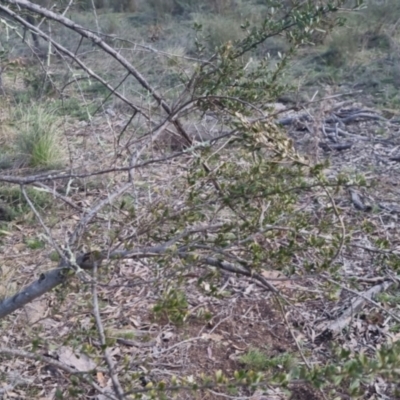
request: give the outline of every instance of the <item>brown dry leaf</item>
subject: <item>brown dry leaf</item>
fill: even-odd
[[[208,345],[207,350],[208,358],[212,360],[215,360],[212,355],[212,350]]]
[[[211,288],[210,284],[207,282],[202,282],[201,285],[204,290],[204,291],[209,292],[210,292]]]
[[[26,248],[26,244],[24,243],[18,243],[14,245],[14,247],[15,253],[18,253]]]
[[[31,325],[34,324],[45,317],[46,315],[46,310],[48,309],[48,305],[46,300],[42,299],[40,300],[36,300],[32,302],[27,304],[24,308],[25,313],[24,314],[28,323]]]
[[[97,372],[97,380],[99,384],[101,387],[105,387],[107,384],[107,382],[105,378],[103,373],[101,372]]]
[[[272,280],[272,282],[271,282],[274,286],[278,288],[281,287],[287,287],[291,286],[291,282],[289,279],[280,281],[279,280],[275,281],[275,279],[286,279],[286,278],[281,272],[274,270],[262,270],[261,275],[267,280]]]
[[[62,346],[58,351],[58,356],[60,361],[69,366],[75,368],[79,371],[88,371],[94,369],[96,365],[93,360],[91,360],[88,356],[80,353],[78,357],[74,352],[72,348],[66,346]]]
[[[216,342],[220,342],[224,339],[222,335],[212,333],[212,334],[203,333],[201,337],[206,340],[211,340]]]
[[[395,343],[400,340],[400,332],[399,332],[395,334],[391,337],[392,344],[393,343]]]

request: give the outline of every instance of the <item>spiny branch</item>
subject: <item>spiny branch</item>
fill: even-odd
[[[68,272],[73,266],[62,260],[58,267],[40,275],[39,279],[29,285],[15,295],[4,300],[0,304],[0,319],[1,319],[46,293],[67,280]],[[112,252],[91,252],[78,255],[73,261],[80,269],[89,270],[99,267],[104,260],[139,259],[157,257],[167,253],[176,242],[182,238],[182,234],[163,244],[151,247],[144,247],[131,250],[120,250]],[[260,282],[266,289],[272,291],[275,295],[280,292],[263,277],[250,269],[235,265],[212,257],[201,256],[196,258],[198,263],[211,266],[233,273],[253,278]],[[188,252],[179,252],[179,249],[175,254],[179,257],[185,259],[193,259],[193,254]]]

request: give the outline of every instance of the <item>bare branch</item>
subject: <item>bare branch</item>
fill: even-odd
[[[67,274],[66,266],[61,266],[48,272],[41,274],[37,280],[29,285],[21,291],[11,297],[4,299],[0,304],[0,319],[21,308],[35,299],[50,291],[55,287],[66,281],[66,272]],[[66,265],[63,262],[62,265]]]
[[[39,279],[15,295],[0,302],[0,319],[6,316],[49,291],[65,281],[67,276],[67,270],[72,261],[68,263],[62,261],[58,267],[48,272],[41,274]],[[77,256],[74,262],[81,270],[92,270],[96,267],[100,266],[102,261],[107,260],[134,259],[140,259],[154,257],[158,257],[164,254],[179,240],[184,237],[182,234],[161,245],[150,247],[144,247],[131,250],[120,250],[112,252],[102,251],[104,252],[87,253]],[[197,257],[199,262],[230,272],[253,278],[260,282],[267,290],[279,295],[279,291],[263,277],[255,272],[242,266],[237,266],[233,264],[210,257]],[[183,258],[192,258],[194,254],[177,251],[176,256]]]
[[[124,185],[107,196],[107,198],[101,201],[89,211],[85,217],[80,220],[70,238],[68,242],[69,246],[73,245],[76,241],[83,233],[88,224],[95,216],[105,205],[110,204],[130,187],[133,185],[129,182]]]
[[[25,8],[40,15],[58,22],[81,35],[81,36],[91,40],[98,46],[120,63],[152,96],[162,108],[169,116],[172,114],[172,109],[158,92],[147,81],[142,74],[118,52],[110,46],[99,37],[71,20],[63,16],[30,2],[26,0],[5,0],[6,3],[15,5],[21,8]],[[17,14],[8,8],[0,5],[0,9],[24,26],[35,32],[48,41],[59,51],[67,55],[76,62],[89,74],[104,85],[111,91],[115,90],[98,75],[94,73],[91,69],[87,68],[83,62],[67,49],[56,42],[43,32],[27,22]],[[192,141],[183,128],[181,124],[178,120],[171,121],[185,140],[190,145]],[[115,92],[118,97],[132,107],[135,111],[139,112],[143,115],[146,115],[130,102],[121,94]]]
[[[96,282],[94,281],[92,285],[93,303],[93,311],[95,318],[98,332],[100,339],[101,344],[104,348],[104,357],[108,366],[111,379],[113,383],[114,389],[116,393],[119,400],[125,399],[124,392],[120,383],[115,369],[115,365],[111,357],[110,350],[106,344],[106,339],[103,325],[101,320],[98,301],[97,290]],[[97,276],[97,266],[95,266],[94,271],[94,275]]]
[[[143,115],[146,119],[151,120],[142,110],[137,107],[124,96],[118,92],[98,75],[89,68],[73,53],[66,48],[55,41],[45,33],[33,25],[30,24],[17,14],[8,8],[3,6],[0,3],[0,10],[2,11],[11,17],[16,21],[27,28],[36,33],[47,41],[51,43],[53,47],[61,53],[66,55],[76,62],[78,65],[92,77],[104,85],[108,89],[137,112]],[[86,31],[85,29],[74,23],[70,20],[51,11],[26,1],[22,0],[13,1],[11,0],[5,0],[6,2],[29,9],[30,10],[51,19],[55,20],[85,36],[81,33]],[[90,33],[88,34],[96,38],[101,42],[102,42],[100,38]],[[107,47],[115,52],[112,48],[107,45]],[[68,21],[67,24],[64,22]]]

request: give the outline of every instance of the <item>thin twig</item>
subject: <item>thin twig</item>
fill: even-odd
[[[93,308],[93,311],[101,344],[104,349],[104,357],[108,367],[111,379],[113,383],[114,389],[119,400],[124,400],[124,392],[120,383],[118,377],[114,363],[111,357],[110,350],[107,346],[106,341],[103,324],[101,320],[98,301],[97,290],[97,264],[94,267],[94,276],[95,278],[92,284]]]

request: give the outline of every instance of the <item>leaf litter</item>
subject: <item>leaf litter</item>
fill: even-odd
[[[120,374],[133,374],[145,382],[169,382],[172,377],[194,377],[220,370],[232,378],[233,371],[244,368],[240,357],[253,348],[262,349],[270,359],[284,353],[298,354],[294,336],[311,355],[310,361],[325,362],[326,349],[332,341],[353,352],[371,354],[385,343],[398,341],[399,334],[390,332],[396,322],[371,302],[365,300],[355,312],[355,301],[373,287],[397,278],[385,274],[388,270],[380,263],[382,252],[360,229],[353,232],[352,247],[344,246],[338,260],[342,281],[357,281],[358,290],[351,292],[340,286],[332,299],[327,299],[324,287],[326,280],[322,276],[293,277],[288,278],[273,270],[265,270],[261,274],[290,298],[292,303],[286,323],[271,295],[249,278],[229,274],[220,278],[219,285],[223,290],[218,297],[209,297],[197,285],[197,278],[188,281],[184,288],[188,303],[188,316],[183,326],[175,326],[166,318],[155,319],[152,309],[166,285],[160,270],[146,261],[122,260],[109,267],[109,277],[99,285],[100,312],[108,336],[112,342],[112,358],[118,362]],[[323,122],[301,118],[294,114],[281,121],[299,150],[321,159],[329,158],[330,164],[326,174],[336,176],[342,172],[363,173],[369,184],[366,188],[335,194],[335,200],[344,218],[354,226],[361,226],[367,220],[377,239],[386,239],[392,252],[399,253],[398,217],[400,210],[398,205],[400,164],[397,158],[400,145],[399,122],[369,116],[377,114],[374,109],[365,114],[362,105],[356,103],[344,109],[333,106],[334,112],[325,109]],[[5,320],[3,328],[3,343],[12,348],[31,349],[33,342],[40,354],[51,357],[79,371],[103,367],[93,376],[101,387],[111,389],[111,383],[101,360],[102,352],[93,330],[90,292],[86,286],[72,282],[67,291],[55,291]],[[57,388],[66,389],[70,377],[65,371],[31,360],[22,361],[13,357],[1,360],[3,371],[13,371],[23,383],[6,391],[9,398],[47,398],[56,398]],[[5,295],[11,292],[54,265],[48,260],[49,247],[33,252],[24,245],[24,236],[35,236],[37,230],[33,227],[13,231],[3,237],[3,248],[8,249],[2,268],[11,270],[18,268],[18,272],[1,284]],[[240,389],[240,397],[251,399],[321,399],[320,393],[304,383],[291,387],[292,394],[281,388],[270,385],[264,391]],[[95,198],[103,184],[92,189],[84,182],[78,182],[70,197],[83,207],[88,207],[93,192]],[[73,154],[87,169],[96,164],[96,151],[87,159],[92,127],[84,127],[88,134],[73,139],[84,137],[85,146]],[[61,208],[55,212],[65,213],[65,218],[51,230],[55,238],[61,240],[79,215]],[[390,397],[391,389],[382,379],[371,382],[365,398],[371,398],[375,395]],[[141,177],[145,183],[148,176],[163,191],[170,174],[160,175],[155,167],[154,175],[150,167]],[[218,398],[212,391],[206,391],[197,398],[207,399]],[[346,321],[335,333],[331,327],[344,316]],[[91,387],[83,387],[82,399],[93,395]],[[177,398],[190,399],[197,395],[181,392]],[[191,272],[198,277],[205,272],[200,269]],[[151,225],[150,221],[143,220],[143,227]],[[59,347],[61,342],[73,344]],[[104,128],[103,140],[108,137]],[[387,285],[381,291],[391,290]],[[170,171],[178,166],[171,164]]]

